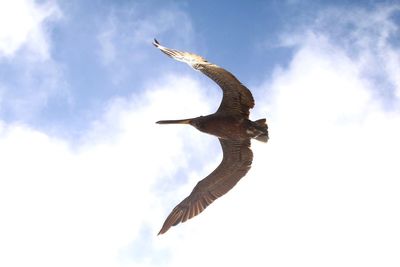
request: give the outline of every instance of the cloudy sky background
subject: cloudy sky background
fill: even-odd
[[[228,266],[400,266],[400,174],[399,161],[400,141],[400,3],[389,1],[255,1],[250,4],[221,1],[53,1],[14,0],[0,3],[0,266]],[[174,206],[189,193],[194,185],[217,166],[222,156],[218,141],[189,127],[155,125],[156,120],[185,118],[211,113],[217,108],[221,97],[219,88],[206,78],[183,64],[171,60],[150,45],[154,37],[167,46],[197,53],[231,71],[252,90],[257,104],[251,114],[252,119],[267,117],[270,129],[270,141],[266,144],[253,142],[254,162],[249,173],[232,191],[209,207],[199,216],[161,236],[156,235],[165,218]]]

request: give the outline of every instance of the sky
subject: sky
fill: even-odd
[[[0,3],[0,266],[234,266],[400,266],[400,171],[398,159],[400,148],[400,3],[396,1],[311,1],[307,0],[263,1],[110,1],[14,0]],[[268,144],[252,141],[254,159],[252,169],[229,193],[216,201],[198,216],[158,237],[159,229],[172,208],[190,193],[195,184],[218,165],[223,155],[216,138],[199,132],[188,126],[165,126],[154,124],[156,120],[188,118],[213,113],[217,108],[222,96],[218,86],[198,72],[165,56],[152,46],[153,37],[165,46],[196,53],[229,70],[252,91],[256,104],[250,115],[251,119],[267,118],[270,135]]]

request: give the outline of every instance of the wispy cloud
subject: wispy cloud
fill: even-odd
[[[29,121],[42,107],[46,105],[50,96],[66,94],[60,66],[52,59],[51,48],[50,31],[52,23],[61,19],[62,13],[55,2],[51,1],[39,3],[28,0],[18,0],[16,1],[2,1],[0,5],[0,84],[2,99],[3,100],[0,107],[0,114],[4,120],[25,120]]]
[[[325,43],[331,45],[333,50],[337,47],[350,58],[354,61],[358,63],[359,71],[363,72],[363,77],[375,82],[374,90],[377,98],[379,97],[388,102],[398,101],[399,97],[400,78],[397,74],[400,69],[400,48],[397,39],[399,27],[395,17],[400,11],[400,5],[377,5],[372,8],[350,8],[351,12],[344,12],[342,8],[329,8],[318,14],[313,25],[308,25],[300,24],[300,29],[295,33],[286,34],[282,36],[282,44],[290,46],[314,42],[318,46],[323,38]],[[386,104],[393,105],[393,103],[387,103]]]
[[[187,44],[191,42],[194,34],[192,27],[192,23],[188,15],[177,7],[172,5],[157,9],[146,10],[142,5],[133,5],[127,9],[123,7],[115,7],[110,11],[106,22],[102,27],[98,35],[99,47],[99,54],[103,64],[113,70],[113,75],[119,75],[120,77],[116,77],[116,81],[123,79],[123,75],[128,75],[126,69],[130,69],[139,64],[143,65],[152,59],[147,52],[151,49],[150,42],[156,37],[161,38],[165,35],[172,42],[176,43]],[[116,67],[119,71],[114,71]]]
[[[49,20],[60,19],[61,13],[57,6],[54,2],[47,2],[40,4],[35,3],[35,1],[27,0],[17,0],[15,1],[2,1],[0,4],[0,61],[2,57],[10,58],[18,52],[19,54],[23,49],[32,58],[44,60],[50,58],[48,37],[47,31],[44,23]]]

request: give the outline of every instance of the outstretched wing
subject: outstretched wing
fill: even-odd
[[[245,176],[252,164],[253,154],[250,148],[250,140],[238,141],[219,139],[221,145],[223,150],[223,159],[219,166],[210,174],[205,178],[197,183],[190,195],[174,208],[164,223],[159,233],[162,234],[166,232],[169,228],[194,217],[200,213],[215,200],[223,195],[233,188],[240,179]]]
[[[254,100],[250,90],[243,85],[235,76],[226,70],[216,65],[209,62],[200,56],[190,53],[176,50],[165,47],[159,44],[155,38],[153,44],[163,52],[174,59],[188,64],[195,69],[200,71],[206,75],[219,85],[223,92],[223,98],[217,112],[235,115],[238,114],[247,118],[249,117],[249,109],[254,108]]]

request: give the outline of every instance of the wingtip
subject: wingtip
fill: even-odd
[[[166,229],[165,224],[158,233],[157,236],[159,236],[165,233],[169,230],[170,227],[167,227]]]
[[[160,45],[157,39],[155,37],[152,43],[155,47],[158,47]]]

